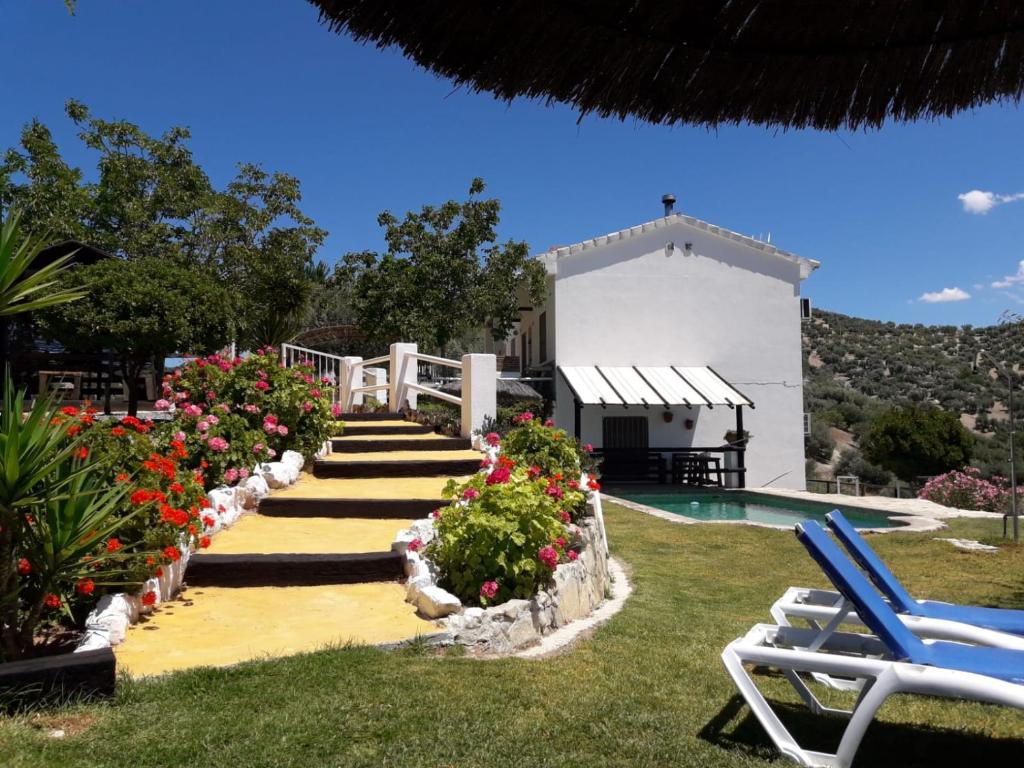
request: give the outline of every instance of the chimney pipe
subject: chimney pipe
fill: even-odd
[[[674,194],[669,193],[663,195],[661,199],[664,206],[664,215],[668,216],[672,214],[676,198]]]

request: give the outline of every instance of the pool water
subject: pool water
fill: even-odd
[[[701,521],[745,521],[776,525],[790,526],[802,521],[815,520],[824,524],[824,516],[836,507],[827,504],[739,491],[724,493],[691,492],[661,493],[632,492],[624,490],[611,492],[615,495],[630,501]],[[903,525],[899,520],[881,512],[845,507],[840,510],[856,528],[891,528]]]

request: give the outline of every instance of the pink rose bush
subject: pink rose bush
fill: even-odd
[[[276,350],[266,348],[244,359],[214,355],[194,360],[166,377],[163,384],[163,401],[177,403],[173,425],[187,447],[190,459],[198,470],[202,462],[207,488],[223,482],[232,483],[248,476],[255,462],[269,460],[286,450],[298,451],[309,459],[332,433],[334,416],[329,392],[314,380],[312,367],[301,365],[291,368],[282,368]]]
[[[1005,512],[1010,505],[1010,490],[1004,477],[995,476],[987,480],[982,478],[979,468],[969,467],[962,470],[955,470],[933,478],[928,481],[918,494],[919,498],[926,499],[948,507],[995,512]]]

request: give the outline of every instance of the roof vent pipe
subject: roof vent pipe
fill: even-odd
[[[663,195],[661,199],[664,206],[664,215],[668,216],[672,214],[676,198],[674,194],[669,193]]]

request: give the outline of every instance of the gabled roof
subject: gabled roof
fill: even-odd
[[[675,213],[657,219],[568,246],[557,247],[537,257],[550,264],[559,259],[605,245],[651,232],[664,227],[680,223],[722,238],[729,239],[770,256],[778,257],[799,265],[803,280],[821,265],[819,261],[802,257],[755,238],[738,233],[681,213]]]

